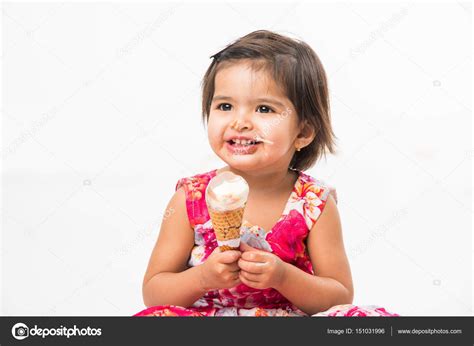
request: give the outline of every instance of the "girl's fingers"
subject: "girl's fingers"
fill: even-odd
[[[219,261],[222,263],[227,264],[232,264],[232,263],[237,261],[241,256],[241,252],[240,251],[232,250],[230,251],[226,251],[220,255]]]
[[[261,275],[259,274],[255,274],[244,271],[241,271],[240,274],[240,276],[247,280],[251,282],[257,283],[261,281]]]
[[[261,274],[265,272],[265,263],[259,262],[251,262],[244,260],[241,258],[238,262],[238,266],[240,269],[250,273],[259,274]]]
[[[235,280],[239,280],[240,278],[240,268],[237,268],[237,270],[231,270],[230,273],[234,275],[232,277],[235,282]]]
[[[260,284],[261,283],[248,280],[241,275],[240,278],[241,283],[242,283],[248,286],[253,288],[260,289]]]
[[[232,272],[239,271],[240,269],[240,268],[237,262],[233,264],[227,266],[227,269]]]
[[[263,252],[254,251],[250,251],[252,252],[243,252],[240,258],[251,262],[265,262],[267,254],[262,251]]]
[[[250,287],[254,286],[253,285],[252,282],[251,282],[247,280],[241,275],[239,278],[240,282],[241,282],[246,285]]]

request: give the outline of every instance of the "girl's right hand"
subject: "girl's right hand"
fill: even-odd
[[[216,289],[231,288],[241,283],[239,276],[240,269],[237,263],[241,256],[241,251],[231,250],[222,252],[218,246],[217,246],[211,254],[199,267],[201,268],[200,277],[201,286],[206,292],[210,290]]]

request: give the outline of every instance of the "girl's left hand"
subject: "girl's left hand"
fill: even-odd
[[[239,277],[242,283],[243,283],[250,287],[258,289],[276,288],[283,282],[285,275],[286,263],[277,256],[271,253],[254,248],[241,241],[240,248],[242,255],[238,262],[238,266],[241,268]]]

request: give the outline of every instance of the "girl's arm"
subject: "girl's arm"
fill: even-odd
[[[194,244],[194,232],[188,221],[185,199],[185,192],[181,186],[173,196],[168,205],[162,223],[158,239],[152,252],[144,278],[142,290],[144,303],[147,307],[159,305],[176,305],[186,307],[191,305],[206,293],[200,281],[200,270],[199,266],[188,269],[187,262]]]
[[[353,297],[353,287],[350,267],[345,253],[342,235],[341,224],[338,211],[333,197],[329,195],[325,208],[310,232],[307,242],[308,250],[314,270],[315,275],[311,275],[292,265],[285,262],[284,278],[276,288],[286,298],[299,308],[310,315],[326,310],[335,305],[352,303]]]

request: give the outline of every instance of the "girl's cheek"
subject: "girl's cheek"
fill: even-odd
[[[293,131],[289,123],[286,119],[281,119],[276,117],[265,121],[259,124],[260,132],[262,137],[272,141],[276,144],[277,143],[281,144],[289,140],[287,139]]]
[[[224,132],[225,128],[223,124],[216,119],[211,117],[209,118],[208,127],[208,135],[209,143],[213,146],[217,146],[223,140]]]
[[[213,148],[214,147],[217,145],[217,137],[215,133],[209,128],[208,134],[208,138],[209,142]]]
[[[282,156],[286,154],[288,150],[288,146],[287,144],[280,141],[281,142],[274,142],[274,144],[270,146],[268,151],[273,155],[276,157],[278,157]]]

